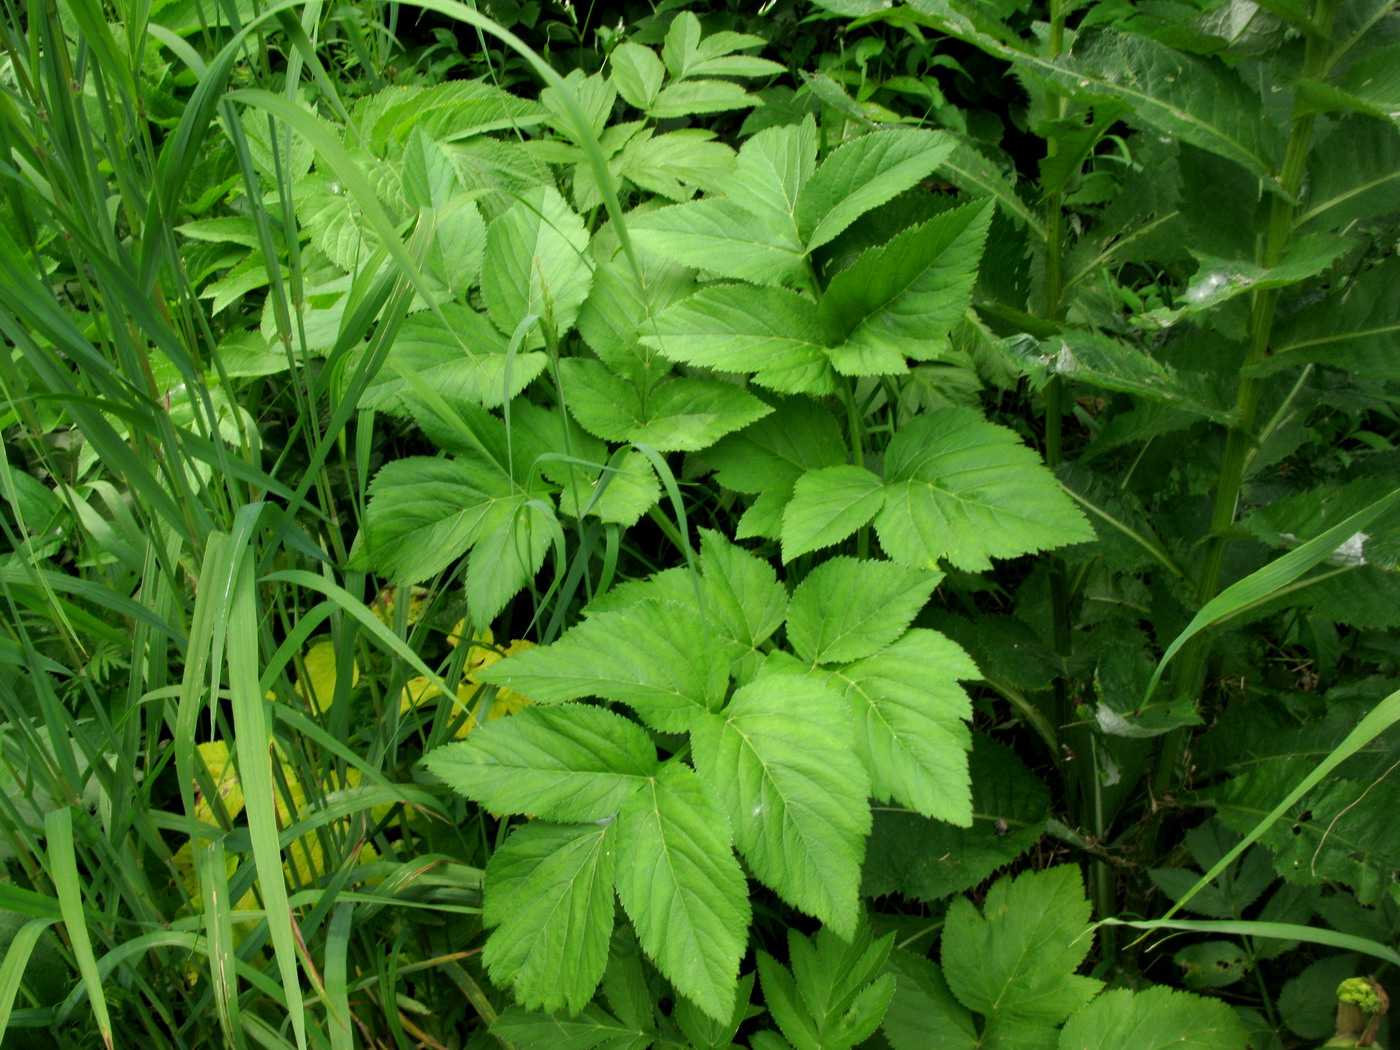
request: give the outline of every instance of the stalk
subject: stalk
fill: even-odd
[[[1256,292],[1252,301],[1247,344],[1236,397],[1235,421],[1228,433],[1218,477],[1207,542],[1195,584],[1197,602],[1203,605],[1218,593],[1224,557],[1229,540],[1225,530],[1234,522],[1247,467],[1255,446],[1254,427],[1262,390],[1261,381],[1250,373],[1267,355],[1278,305],[1279,288]],[[1258,260],[1265,268],[1279,264],[1289,248],[1297,214],[1296,202],[1313,137],[1315,118],[1311,113],[1294,119],[1279,182],[1282,191],[1272,197],[1269,220]],[[1208,652],[1204,634],[1184,646],[1173,679],[1174,697],[1199,703]],[[1314,20],[1321,32],[1307,39],[1303,78],[1321,78],[1332,59],[1325,39],[1335,19],[1338,0],[1317,0]],[[1153,773],[1152,792],[1159,799],[1169,790],[1186,744],[1186,730],[1178,729],[1165,737],[1161,757]]]

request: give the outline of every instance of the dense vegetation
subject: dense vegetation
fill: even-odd
[[[11,1047],[444,1047],[879,1050],[1265,1049],[1385,1043],[1384,990],[1400,964],[1400,415],[1400,17],[1390,0],[818,0],[578,7],[564,0],[324,4],[316,0],[44,0],[5,7],[0,134],[0,1045]]]

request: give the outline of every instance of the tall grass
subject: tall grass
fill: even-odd
[[[443,646],[437,596],[421,620],[401,601],[386,615],[371,580],[342,568],[366,501],[370,452],[384,436],[357,396],[422,281],[413,236],[380,209],[343,148],[312,119],[303,89],[337,114],[345,107],[326,68],[328,36],[377,84],[388,54],[378,5],[362,5],[350,30],[321,2],[268,4],[245,25],[246,4],[174,4],[153,19],[149,2],[4,5],[0,117],[0,333],[0,489],[4,553],[0,553],[0,855],[6,857],[0,904],[14,933],[0,969],[0,1028],[43,1045],[327,1047],[421,1045],[420,1003],[430,990],[487,1022],[495,1016],[464,945],[478,926],[479,889],[488,828],[439,791],[412,783],[412,762],[454,728],[451,707],[431,719],[401,719],[399,697],[410,675],[428,675],[452,696],[466,651]],[[305,271],[291,201],[294,124],[361,199],[389,250],[353,276],[348,309],[329,359],[307,351]],[[268,271],[265,296],[282,362],[248,369],[237,332],[258,330],[257,316],[216,312],[196,268],[218,260],[192,255],[178,229],[223,201],[251,222]],[[347,697],[356,667],[368,679],[373,717],[352,716]],[[314,640],[330,640],[335,674],[310,667],[306,653]],[[361,371],[342,375],[334,362],[370,338]]]

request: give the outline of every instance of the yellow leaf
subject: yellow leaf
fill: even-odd
[[[302,659],[306,677],[298,677],[295,688],[297,693],[317,712],[323,712],[330,707],[334,699],[337,682],[336,664],[337,659],[333,643],[328,638],[315,643],[307,649]],[[359,682],[359,670],[357,664],[351,663],[351,689]]]

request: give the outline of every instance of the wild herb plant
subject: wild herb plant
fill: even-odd
[[[537,49],[469,7],[436,0],[421,5],[462,27],[420,50],[397,50],[407,10],[302,6],[31,9],[6,21],[3,430],[5,669],[0,678],[7,868],[0,1032],[110,1045],[135,1030],[159,1045],[868,1046],[1271,1046],[1326,1035],[1336,981],[1396,956],[1394,769],[1394,378],[1389,374],[1397,171],[1392,10],[1369,2],[1158,8],[831,4],[856,24],[808,68],[768,45],[761,18],[665,5],[590,40],[577,11],[502,13]],[[968,47],[1016,75],[1043,158],[1011,158],[966,98]],[[1204,934],[1163,965],[1089,920]]]

